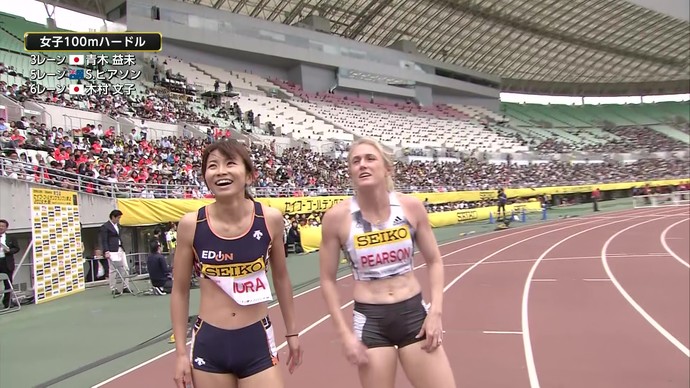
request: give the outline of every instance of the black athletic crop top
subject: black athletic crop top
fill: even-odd
[[[272,244],[272,240],[265,219],[261,203],[255,201],[253,221],[251,227],[241,236],[233,239],[219,237],[212,229],[208,221],[206,205],[198,210],[193,247],[195,272],[199,276],[212,280],[240,305],[249,305],[272,300],[270,286],[267,278],[268,256]]]

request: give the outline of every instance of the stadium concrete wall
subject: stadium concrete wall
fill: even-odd
[[[335,36],[231,13],[170,0],[129,0],[127,4],[127,22],[129,31],[158,31],[164,35],[164,48],[168,39],[193,42],[200,46],[217,47],[305,63],[326,67],[343,68],[364,72],[369,72],[412,81],[432,87],[439,87],[471,94],[478,97],[498,97],[498,88],[440,76],[428,70],[439,68],[483,80],[487,83],[499,84],[500,78],[405,53],[393,49],[373,46]],[[158,7],[159,20],[152,17],[152,8]],[[420,64],[415,67],[408,64]]]
[[[486,98],[465,96],[449,95],[441,93],[435,93],[433,97],[434,103],[441,104],[439,103],[450,104],[463,105],[478,106],[486,108],[494,112],[499,113],[500,111],[500,101],[498,97],[494,98]]]
[[[200,63],[218,67],[229,71],[231,70],[247,72],[267,78],[277,78],[290,80],[289,70],[285,66],[294,66],[293,62],[287,63],[283,61],[273,61],[269,58],[258,56],[254,56],[228,49],[220,49],[216,47],[211,52],[211,47],[207,46],[200,46],[194,43],[175,40],[165,39],[162,54],[175,57],[187,62]],[[208,49],[200,49],[200,47],[205,47]]]
[[[60,189],[56,187],[30,183],[15,179],[5,178],[0,178],[0,198],[2,198],[2,207],[0,207],[0,218],[7,219],[11,226],[11,233],[31,232],[31,187],[41,188]],[[83,227],[99,226],[104,222],[108,220],[108,216],[111,211],[117,208],[117,200],[113,198],[109,198],[87,194],[80,192],[78,196],[80,219]]]

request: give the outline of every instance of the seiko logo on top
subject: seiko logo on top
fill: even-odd
[[[248,276],[266,269],[264,256],[263,256],[253,261],[245,263],[221,264],[202,264],[201,272],[207,276],[240,278]]]
[[[401,240],[410,239],[410,234],[407,226],[402,226],[402,227],[360,234],[355,236],[355,245],[356,249],[359,249],[372,246],[384,245],[394,243]]]

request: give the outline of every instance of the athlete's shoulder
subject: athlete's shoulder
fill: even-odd
[[[283,215],[279,209],[271,207],[262,203],[259,204],[262,208],[263,214],[266,224],[270,227],[276,227],[280,229],[284,227],[284,220]]]
[[[395,194],[397,198],[401,205],[407,208],[416,209],[425,209],[423,202],[418,198],[412,195],[396,192]]]
[[[178,228],[179,230],[179,227],[184,225],[185,226],[195,225],[197,221],[199,210],[194,210],[196,211],[186,213],[182,216],[179,222]]]
[[[337,231],[343,224],[344,221],[350,216],[350,212],[351,198],[349,198],[344,200],[337,203],[327,210],[322,217],[321,224],[322,222],[322,233],[329,233]]]
[[[282,213],[276,208],[274,208],[259,202],[261,207],[262,207],[263,214],[264,216],[267,220],[275,222],[276,219],[280,219],[282,224],[283,217]]]
[[[349,216],[352,200],[351,198],[347,198],[335,204],[325,212],[322,218],[322,222],[325,222],[327,220],[335,222],[339,221],[344,217]]]
[[[183,244],[187,241],[191,242],[194,238],[196,230],[197,221],[197,217],[198,211],[195,211],[184,214],[181,218],[178,224],[177,231],[177,242],[178,244],[182,243]]]

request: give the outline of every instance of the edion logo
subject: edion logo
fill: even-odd
[[[457,218],[458,222],[461,222],[470,220],[474,220],[478,219],[478,212],[475,210],[469,210],[467,211],[458,211],[457,214]]]
[[[231,261],[234,259],[234,255],[232,252],[214,251],[202,250],[201,255],[201,260],[215,260],[216,262]]]

